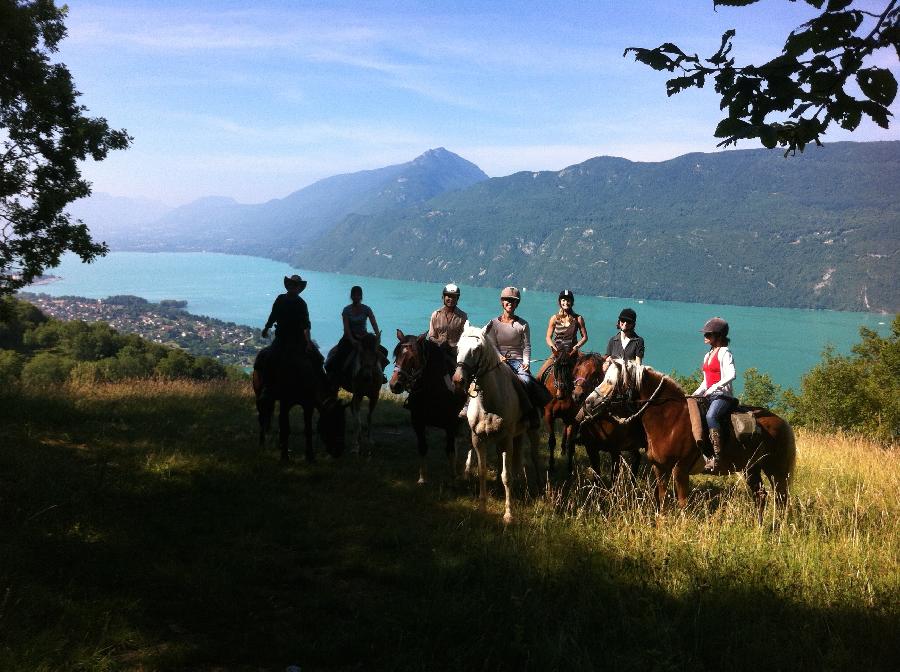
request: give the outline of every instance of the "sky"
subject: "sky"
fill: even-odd
[[[134,138],[132,147],[82,169],[96,192],[157,200],[174,207],[213,194],[252,204],[283,197],[324,177],[407,162],[430,148],[443,147],[473,162],[494,178],[519,171],[556,170],[604,154],[639,161],[662,161],[693,151],[716,151],[715,127],[722,116],[712,88],[665,97],[666,75],[622,56],[626,46],[654,47],[671,40],[688,52],[710,57],[718,49],[723,31],[735,28],[734,55],[739,65],[776,57],[789,31],[816,14],[804,1],[764,0],[750,7],[713,9],[712,0],[563,0],[375,2],[127,0],[111,1],[69,0],[68,35],[55,58],[68,66],[91,116],[105,117],[113,128],[125,128]],[[900,140],[900,121],[887,131],[866,120],[857,132],[831,131],[824,140]],[[900,76],[896,55],[883,50],[875,58]],[[885,3],[865,0],[861,7],[882,10]],[[738,149],[760,147],[747,140]],[[891,111],[900,116],[900,102]]]

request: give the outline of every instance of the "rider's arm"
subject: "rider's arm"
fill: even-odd
[[[580,350],[583,345],[588,341],[588,335],[584,319],[580,314],[578,317],[578,325],[579,329],[582,334],[581,339],[574,345],[574,350]]]
[[[276,310],[279,303],[280,294],[273,303],[271,311],[267,321],[262,331],[265,338],[269,329],[276,323],[277,319],[276,314]]]
[[[432,341],[437,342],[438,340],[435,323],[439,311],[434,311],[430,317],[429,326],[427,334],[427,338]]]
[[[529,371],[531,350],[530,335],[530,330],[527,321],[523,321],[524,326],[523,331],[523,355],[522,366],[525,371]]]
[[[556,347],[552,339],[557,316],[554,314],[550,317],[547,330],[545,340],[552,353],[556,353]]]
[[[636,343],[634,361],[640,366],[645,355],[645,346],[643,338],[639,337],[635,338]]]
[[[349,318],[346,310],[342,312],[343,328],[343,335],[348,341],[353,342],[356,340],[351,331],[349,322]]]
[[[380,332],[378,326],[375,316],[370,307],[368,310],[368,318],[375,334],[380,336]]]

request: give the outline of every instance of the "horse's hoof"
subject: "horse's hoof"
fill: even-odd
[[[511,513],[507,512],[503,515],[503,520],[504,524],[508,525],[512,523],[513,523],[513,517]]]
[[[426,485],[427,481],[424,478],[420,477],[417,482],[417,485],[422,486]]]

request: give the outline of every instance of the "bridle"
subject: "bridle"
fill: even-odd
[[[634,380],[628,382],[629,374],[628,367],[623,360],[611,360],[611,365],[619,367],[619,375],[613,388],[607,395],[601,396],[595,406],[594,412],[589,415],[593,418],[600,413],[604,406],[613,404],[616,397],[621,397],[622,403],[634,404],[639,403],[643,405],[633,414],[624,418],[607,411],[607,415],[614,421],[620,425],[626,425],[639,418],[654,401],[668,401],[684,399],[682,397],[678,398],[656,399],[662,389],[666,380],[672,380],[666,375],[661,373],[660,382],[647,400],[637,400],[630,398],[636,390],[638,374],[634,373]]]
[[[469,394],[470,398],[476,396],[482,390],[478,385],[479,378],[483,378],[486,374],[500,366],[504,362],[499,359],[494,363],[482,364],[483,355],[478,352],[478,359],[473,365],[458,359],[456,368],[462,370],[466,379],[474,383],[475,390],[475,394]],[[474,338],[483,344],[483,338],[479,335],[470,334],[464,335],[460,338]]]
[[[426,349],[420,346],[418,338],[411,340],[402,346],[403,348],[401,355],[406,352],[411,348],[415,350],[422,362],[421,366],[417,368],[408,370],[404,370],[395,359],[395,364],[394,371],[397,376],[398,383],[410,393],[417,388],[423,379],[423,375],[428,365],[428,359]]]

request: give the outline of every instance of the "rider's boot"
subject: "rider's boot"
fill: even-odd
[[[720,457],[722,448],[722,439],[720,430],[716,429],[709,429],[709,436],[713,451],[713,458],[706,458],[704,473],[709,474],[718,474]]]

